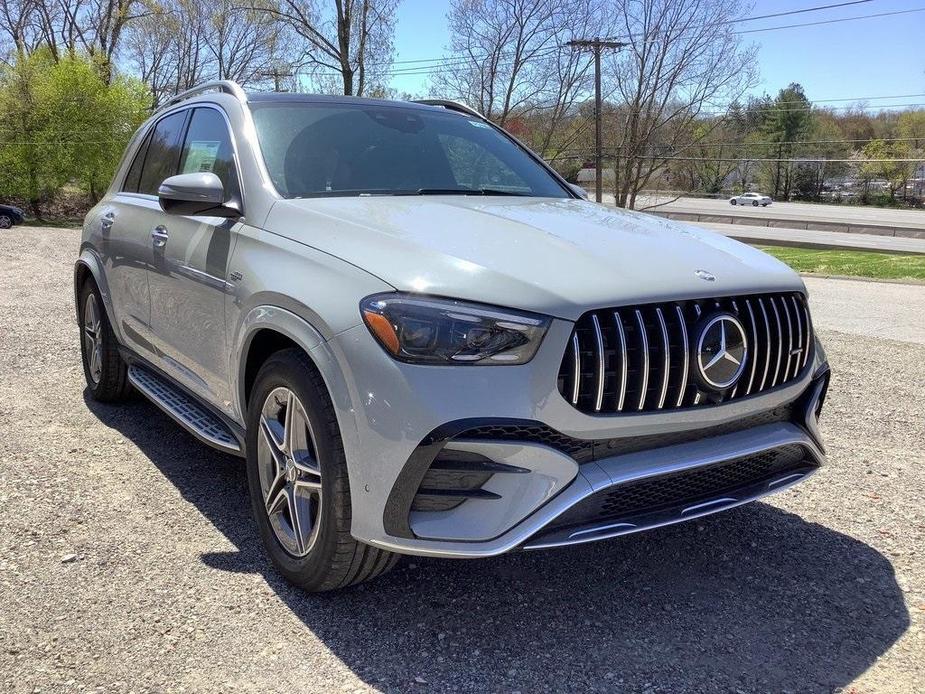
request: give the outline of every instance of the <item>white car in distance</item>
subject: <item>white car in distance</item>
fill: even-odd
[[[772,204],[772,200],[769,196],[763,195],[759,193],[749,192],[730,198],[730,205],[748,205],[765,207]]]

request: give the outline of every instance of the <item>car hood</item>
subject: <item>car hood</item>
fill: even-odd
[[[753,248],[714,233],[650,215],[610,208],[583,200],[538,198],[455,196],[378,196],[281,200],[274,205],[266,221],[267,229],[342,259],[373,274],[399,290],[464,299],[544,313],[573,320],[590,308],[656,301],[804,288],[801,279],[783,263]],[[716,278],[711,282],[700,278],[705,272]]]

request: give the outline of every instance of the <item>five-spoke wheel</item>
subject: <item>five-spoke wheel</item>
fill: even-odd
[[[268,395],[261,409],[259,438],[257,451],[261,486],[268,518],[278,540],[289,553],[301,558],[311,551],[318,533],[322,503],[321,469],[318,463],[314,436],[303,405],[295,394],[287,387],[278,387]]]

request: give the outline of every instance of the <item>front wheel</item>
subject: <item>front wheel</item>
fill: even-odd
[[[252,508],[262,540],[272,562],[287,579],[309,591],[323,591],[341,588],[373,578],[392,568],[398,559],[398,555],[357,542],[350,533],[352,507],[345,455],[333,406],[320,375],[308,358],[300,350],[288,349],[273,355],[261,368],[256,378],[248,408],[247,427],[247,475]]]
[[[731,199],[733,200],[730,200],[730,204],[734,206],[737,205],[737,201],[735,199]]]
[[[756,207],[759,206],[759,202],[757,201],[753,201],[752,205]]]
[[[7,215],[0,215],[0,229],[8,229],[12,227],[13,223],[12,218]]]

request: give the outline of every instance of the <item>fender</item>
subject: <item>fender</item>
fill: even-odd
[[[324,339],[322,333],[307,321],[289,310],[271,305],[261,305],[251,309],[245,316],[240,325],[234,341],[233,357],[236,361],[230,370],[232,377],[231,392],[235,394],[235,415],[242,424],[246,421],[245,371],[247,355],[254,337],[262,329],[271,329],[289,338],[304,350],[319,371],[333,403],[343,442],[348,458],[359,449],[359,434],[356,419],[356,408],[352,405],[348,384],[340,361],[328,341]],[[352,486],[359,483],[354,479],[352,467],[348,465],[348,475]]]
[[[102,266],[102,262],[94,248],[90,245],[85,243],[75,264],[73,277],[74,287],[74,298],[75,316],[78,324],[80,320],[79,309],[79,280],[83,272],[88,271],[99,289],[107,316],[114,316],[107,278]],[[110,324],[119,342],[124,345],[121,327],[111,320]]]

